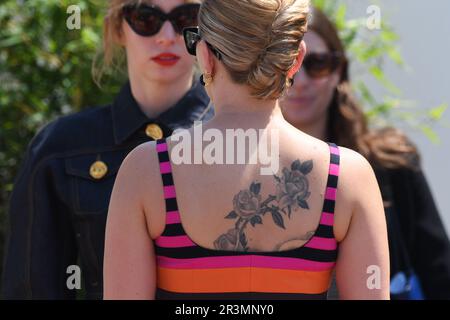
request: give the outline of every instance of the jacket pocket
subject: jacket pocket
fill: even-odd
[[[116,176],[121,164],[128,153],[128,149],[127,152],[121,151],[87,154],[65,159],[65,167],[66,173],[72,181],[72,187],[71,194],[75,212],[80,215],[101,213],[108,209],[111,194]],[[91,167],[99,161],[106,166],[106,173],[101,177],[94,178],[91,174]]]

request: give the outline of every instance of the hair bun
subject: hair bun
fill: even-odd
[[[237,83],[249,85],[252,96],[261,99],[276,99],[282,96],[289,85],[288,72],[294,65],[299,52],[299,47],[307,28],[307,20],[309,9],[309,0],[229,0],[225,1],[215,0],[205,0],[199,14],[199,24],[202,34],[207,41],[224,53],[223,62],[232,79]]]

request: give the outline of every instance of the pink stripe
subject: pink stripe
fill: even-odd
[[[178,211],[169,211],[171,212],[167,212],[166,217],[166,224],[174,224],[181,223],[181,221],[180,216]]]
[[[167,248],[188,247],[192,247],[197,246],[186,236],[168,236],[170,237],[162,236],[158,237],[155,242],[157,246]]]
[[[331,175],[339,176],[339,165],[334,164],[330,164],[329,173]]]
[[[305,246],[305,247],[322,250],[335,250],[337,247],[337,243],[335,239],[333,238],[323,238],[314,236]]]
[[[163,143],[161,144],[157,144],[156,149],[158,153],[167,151],[168,149],[167,143]]]
[[[338,189],[334,188],[327,187],[325,195],[325,199],[330,200],[336,200],[336,194],[337,190]]]
[[[330,146],[330,151],[332,154],[339,155],[339,153],[340,155],[339,148],[332,146]]]
[[[160,256],[157,257],[159,266],[176,269],[206,269],[229,268],[254,267],[293,270],[318,271],[331,270],[335,264],[334,262],[319,262],[296,258],[284,258],[250,255],[248,256],[225,256],[207,257],[187,259],[177,259]]]
[[[334,224],[334,215],[330,213],[324,212],[323,212],[321,217],[320,224],[329,226],[333,226]]]
[[[160,170],[161,174],[170,173],[171,171],[171,167],[170,162],[162,162],[164,163],[160,163]]]
[[[177,198],[176,197],[176,195],[175,186],[171,185],[173,186],[165,186],[164,189],[164,193],[165,199]]]

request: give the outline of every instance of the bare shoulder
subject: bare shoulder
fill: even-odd
[[[119,173],[119,175],[127,177],[130,182],[133,182],[136,186],[147,181],[147,178],[151,178],[155,177],[157,173],[159,173],[157,165],[158,161],[155,142],[147,142],[138,146],[131,151],[126,157],[122,163]]]
[[[375,184],[377,189],[378,188],[373,170],[368,161],[359,153],[344,147],[339,147],[340,151],[340,169],[337,195],[335,213],[335,225],[334,229],[335,237],[339,242],[344,239],[348,231],[352,217],[359,202],[364,198],[363,194],[369,190],[373,190]]]
[[[341,157],[341,161],[340,168],[341,166],[340,181],[340,185],[344,190],[347,190],[349,195],[357,195],[358,188],[368,184],[374,181],[375,175],[371,165],[365,157],[359,153],[348,148],[340,147]]]
[[[131,201],[138,201],[145,214],[149,232],[152,237],[163,227],[164,220],[159,218],[159,213],[163,210],[164,202],[164,196],[159,168],[158,154],[156,148],[156,142],[153,141],[142,144],[133,149],[127,156],[122,163],[115,183],[121,191],[121,194]]]

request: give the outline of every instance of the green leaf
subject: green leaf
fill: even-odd
[[[346,23],[345,20],[346,13],[347,11],[347,7],[345,4],[341,3],[338,8],[335,15],[335,20],[336,26],[340,29],[344,28]]]
[[[404,65],[404,61],[402,57],[400,52],[399,52],[397,48],[390,48],[387,52],[388,56],[398,65],[402,66]]]
[[[440,143],[440,139],[436,132],[430,127],[426,125],[420,125],[419,128],[431,142],[435,144],[439,144]]]
[[[448,109],[448,105],[446,104],[441,104],[441,105],[434,108],[429,111],[429,115],[432,120],[437,121],[441,120],[442,119],[444,114],[447,110]]]
[[[19,44],[23,42],[23,40],[21,36],[19,35],[15,35],[8,38],[2,39],[0,39],[0,48],[5,48],[14,46]]]
[[[394,85],[391,81],[386,78],[384,72],[379,67],[374,65],[375,66],[371,66],[369,70],[372,75],[387,89],[392,93],[396,95],[400,95],[401,93],[400,89]]]

